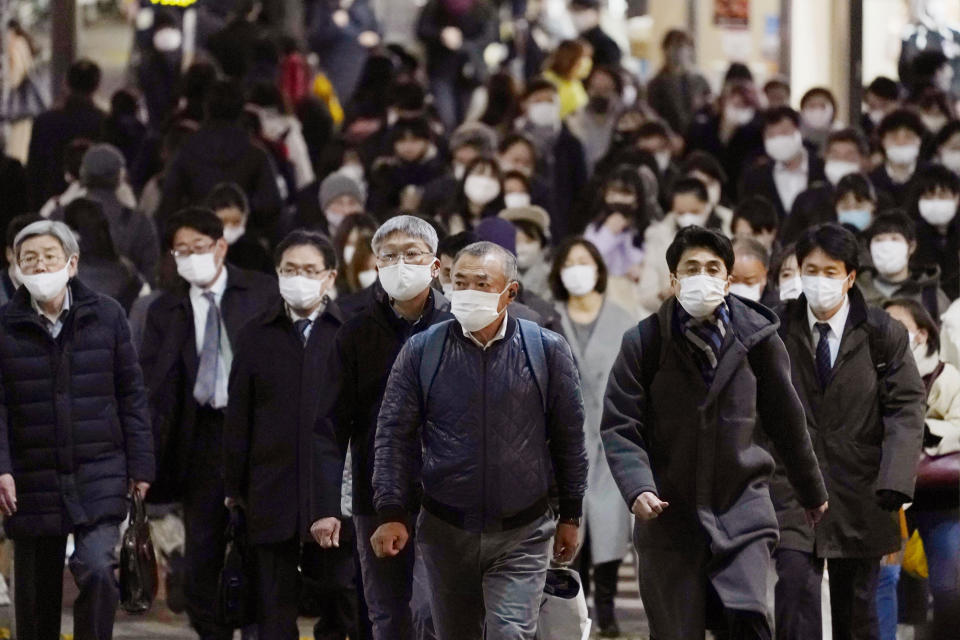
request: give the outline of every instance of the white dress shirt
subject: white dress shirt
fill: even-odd
[[[780,162],[776,162],[773,171],[773,176],[776,188],[785,210],[789,214],[793,204],[798,195],[807,189],[809,180],[808,171],[808,155],[805,149],[802,153],[802,161],[797,169],[790,169]]]
[[[475,338],[473,334],[467,330],[461,327],[464,335],[476,345],[485,351],[497,342],[505,339],[508,325],[508,315],[505,311],[501,325],[496,335],[487,343],[485,345]]]
[[[837,358],[844,330],[850,309],[849,297],[845,296],[843,304],[833,317],[825,322],[831,327],[827,337],[830,350],[831,366],[835,365]],[[807,316],[811,335],[814,354],[816,354],[816,350],[820,339],[820,333],[815,325],[821,322],[813,313],[808,304],[807,309]]]
[[[189,292],[189,296],[193,312],[195,329],[196,351],[199,357],[203,348],[204,335],[209,307],[209,301],[202,295],[208,291],[213,293],[216,304],[221,310],[221,318],[220,343],[214,400],[211,404],[213,408],[218,409],[226,407],[228,399],[228,381],[232,360],[232,350],[227,332],[223,322],[222,309],[221,305],[224,292],[227,286],[227,270],[225,266],[213,284],[205,289],[192,285]]]

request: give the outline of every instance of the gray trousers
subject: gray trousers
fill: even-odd
[[[373,640],[433,640],[437,638],[431,618],[426,576],[423,565],[418,556],[414,540],[417,533],[412,521],[407,523],[410,539],[402,552],[394,558],[378,558],[374,553],[370,540],[378,525],[378,517],[354,514],[353,518],[356,529],[356,537],[363,581],[363,589],[373,633]]]
[[[75,550],[69,561],[69,568],[79,589],[79,594],[74,604],[74,637],[78,640],[109,640],[112,636],[115,616],[119,600],[119,588],[115,574],[117,563],[115,548],[119,539],[119,529],[116,523],[106,523],[90,527],[79,528],[74,531]],[[14,541],[15,567],[15,603],[18,640],[59,640],[60,634],[63,571],[66,540],[65,536],[20,538]]]
[[[533,640],[536,632],[552,541],[556,526],[549,513],[528,525],[504,532],[485,534],[468,532],[452,526],[423,510],[419,519],[417,542],[418,553],[423,560],[429,582],[434,625],[440,640]]]

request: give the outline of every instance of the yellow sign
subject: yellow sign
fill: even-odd
[[[150,0],[152,4],[157,5],[168,6],[183,7],[187,7],[191,6],[199,0]]]

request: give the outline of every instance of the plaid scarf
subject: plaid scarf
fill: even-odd
[[[694,318],[678,303],[675,308],[677,323],[682,333],[691,347],[694,358],[699,366],[705,382],[709,386],[713,380],[730,320],[728,307],[725,302],[718,306],[714,313],[701,320]]]

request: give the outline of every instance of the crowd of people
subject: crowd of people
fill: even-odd
[[[863,119],[845,124],[831,90],[815,87],[796,100],[784,77],[758,84],[747,66],[734,62],[716,89],[695,68],[695,40],[677,28],[662,38],[663,67],[645,84],[630,71],[625,52],[601,26],[598,0],[569,0],[576,39],[557,38],[533,1],[427,0],[417,18],[415,43],[383,43],[368,0],[306,2],[306,42],[289,37],[256,0],[239,0],[199,31],[196,57],[185,69],[177,15],[157,8],[139,28],[139,68],[101,111],[99,66],[84,58],[70,66],[67,98],[30,122],[25,166],[7,154],[0,167],[0,221],[6,230],[0,314],[0,510],[14,547],[17,638],[57,639],[67,535],[74,539],[69,565],[80,592],[73,611],[76,638],[110,639],[119,598],[115,552],[130,493],[140,492],[155,510],[183,517],[183,556],[166,558],[167,598],[204,640],[233,638],[218,601],[225,550],[240,521],[250,550],[244,638],[296,639],[298,615],[317,616],[316,639],[534,639],[548,567],[576,567],[600,637],[620,637],[616,601],[621,564],[633,548],[651,637],[661,640],[704,638],[807,640],[822,637],[821,587],[828,578],[833,638],[895,640],[899,621],[917,624],[933,640],[955,637],[960,621],[960,124],[948,58],[932,50],[915,55],[907,81],[876,78],[865,88]],[[915,531],[927,556],[928,580],[899,571],[905,541]],[[769,613],[768,574],[778,575]]]

